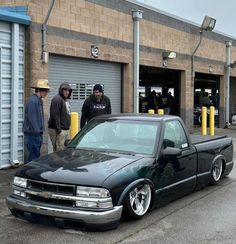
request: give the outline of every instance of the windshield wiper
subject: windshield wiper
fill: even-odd
[[[133,156],[137,154],[137,153],[129,151],[118,150],[114,149],[104,148],[94,148],[84,147],[80,147],[82,148],[77,148],[75,149],[86,150],[97,152],[108,153],[115,153],[120,154],[131,155]]]
[[[106,152],[104,149],[104,152],[111,153],[123,154],[128,155],[132,155],[133,156],[137,154],[134,152],[127,151],[117,150],[109,150],[109,148]]]

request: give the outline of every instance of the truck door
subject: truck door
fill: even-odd
[[[181,149],[181,156],[162,156],[160,151],[160,157],[158,161],[158,165],[157,169],[159,177],[157,180],[158,182],[157,186],[161,192],[168,196],[168,198],[174,199],[181,196],[191,192],[194,188],[196,183],[197,157],[195,149],[188,140],[184,129],[182,126],[180,121],[176,120],[170,120],[165,122],[164,129],[163,141],[162,150],[167,147],[172,147]]]

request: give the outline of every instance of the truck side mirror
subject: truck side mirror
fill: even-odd
[[[163,149],[163,153],[162,151],[163,156],[180,156],[182,153],[181,149],[172,147],[165,147],[167,148]]]

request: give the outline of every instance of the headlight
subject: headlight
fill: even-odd
[[[15,176],[13,180],[13,184],[20,187],[25,188],[27,187],[27,179]]]
[[[111,199],[109,191],[103,188],[87,187],[78,186],[76,192],[77,196],[81,199],[76,201],[76,205],[77,207],[88,208],[105,209],[108,209],[113,207],[112,199]]]
[[[87,187],[78,186],[77,189],[77,193],[76,191],[77,196],[82,197],[101,198],[105,198],[110,197],[110,195],[109,191],[103,188]]]

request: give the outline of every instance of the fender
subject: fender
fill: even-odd
[[[153,183],[150,179],[146,178],[142,178],[137,180],[136,180],[131,183],[125,188],[120,196],[120,197],[117,204],[118,206],[121,205],[125,197],[130,190],[134,187],[140,184],[141,183],[149,183],[151,187],[152,191],[153,194],[155,187],[154,189],[154,185]]]

